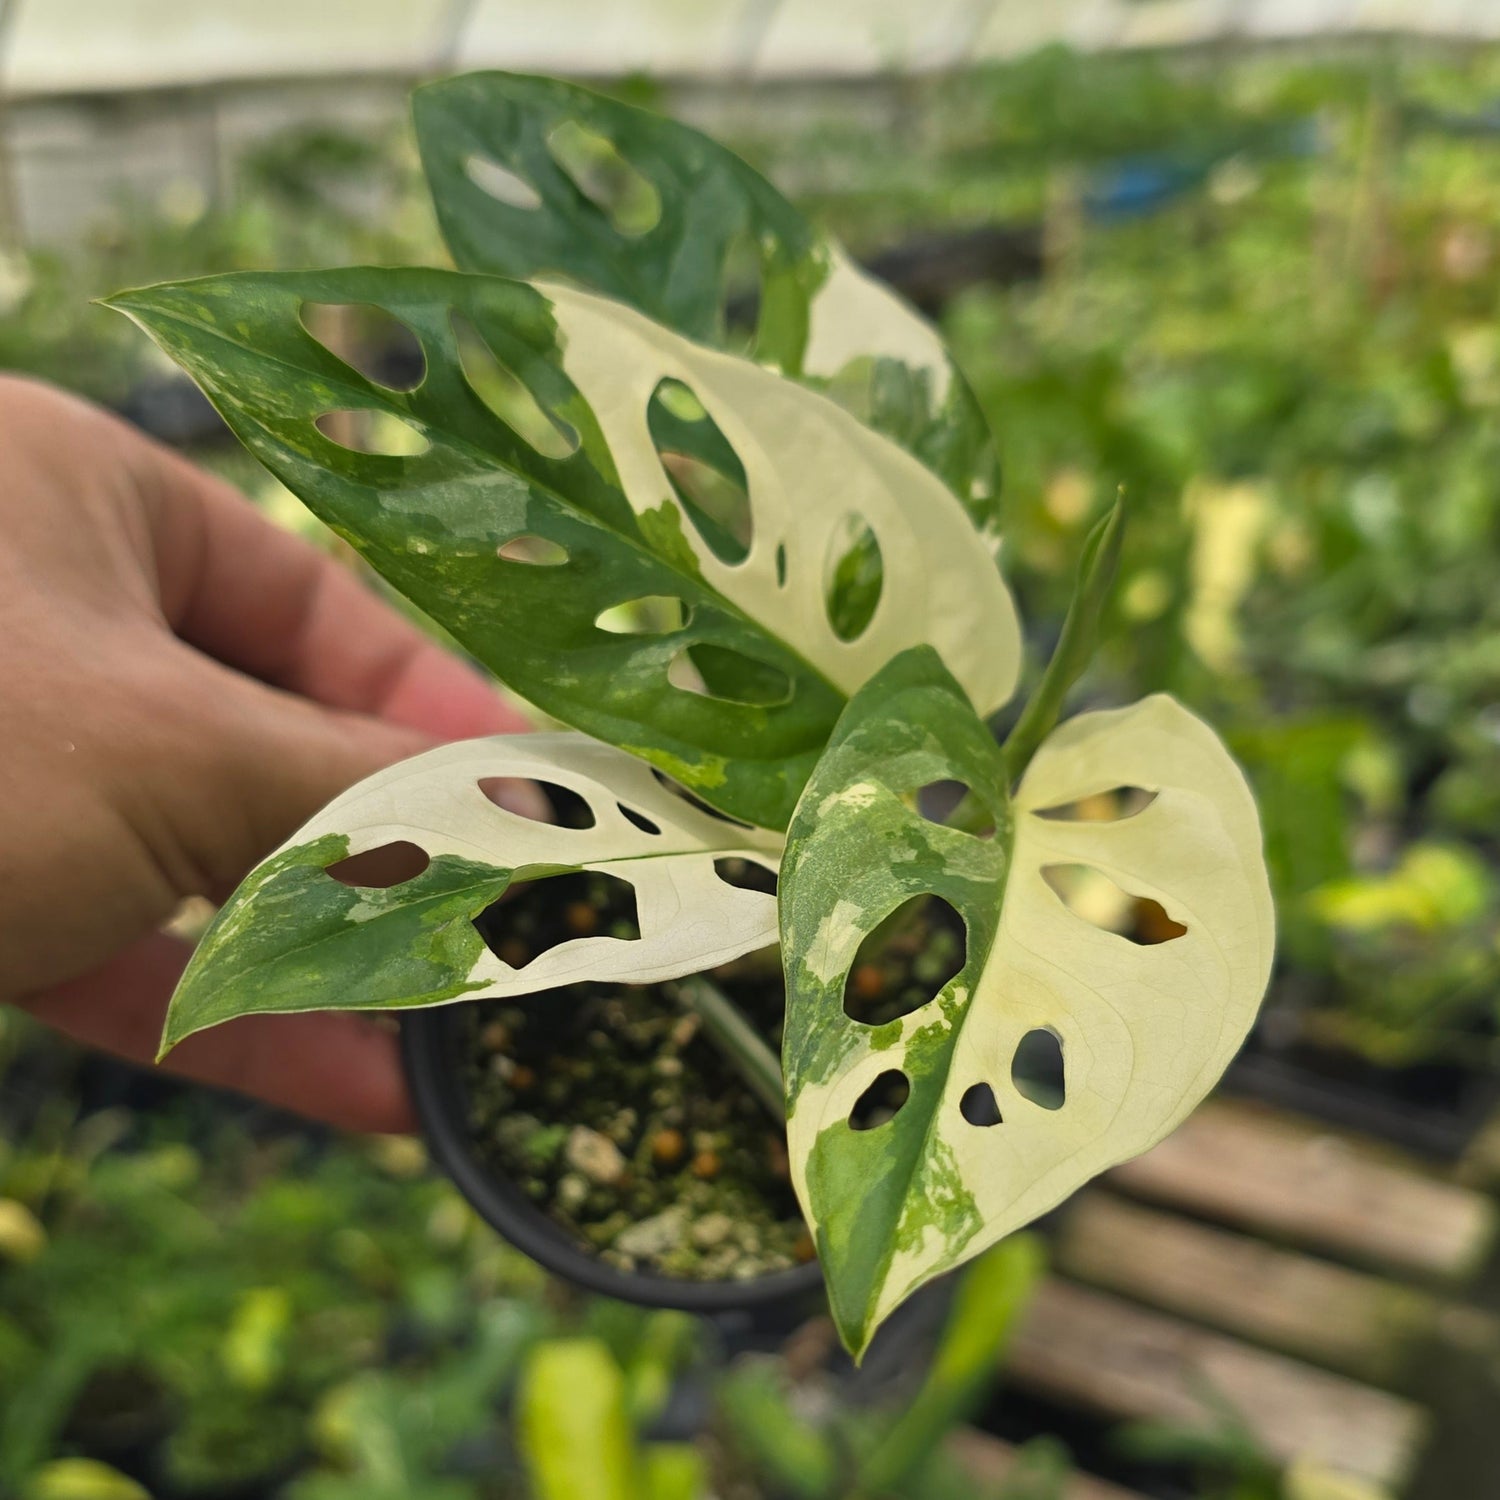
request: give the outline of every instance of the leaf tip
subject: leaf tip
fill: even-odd
[[[202,992],[197,982],[199,966],[203,956],[203,946],[200,942],[199,951],[195,953],[172,995],[163,1019],[161,1036],[154,1061],[158,1066],[176,1048],[194,1034],[216,1023],[211,1015],[205,1015],[201,1004]]]
[[[163,1023],[162,1033],[154,1061],[159,1066],[171,1052],[195,1030],[200,1028],[182,1025],[175,995]]]
[[[154,1064],[160,1066],[182,1038],[174,1034],[169,1017],[164,1027],[154,1059]]]
[[[860,1367],[872,1341],[876,1330],[869,1319],[862,1318],[850,1324],[834,1310],[834,1322],[841,1342],[856,1368]]]
[[[843,1284],[824,1255],[830,1313],[841,1343],[856,1367],[861,1364],[883,1320],[883,1316],[876,1313],[880,1286],[851,1287]]]
[[[148,288],[131,288],[93,299],[93,304],[121,314],[131,320],[144,329],[146,325],[146,316],[149,310]]]

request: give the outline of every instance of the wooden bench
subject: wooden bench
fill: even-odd
[[[1397,1494],[1410,1476],[1433,1420],[1402,1383],[1417,1350],[1448,1340],[1500,1353],[1500,1334],[1492,1317],[1462,1304],[1463,1290],[1487,1262],[1496,1244],[1497,1204],[1484,1194],[1386,1148],[1259,1105],[1221,1099],[1210,1102],[1163,1144],[1078,1195],[1055,1217],[1054,1272],[1036,1297],[1005,1360],[1005,1386],[1112,1422],[1148,1421],[1211,1431],[1231,1410],[1270,1459],[1308,1462]],[[1009,1449],[964,1437],[977,1472],[1002,1473]],[[1068,1500],[1130,1500],[1125,1491],[1080,1477]]]

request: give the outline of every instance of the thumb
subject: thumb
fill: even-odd
[[[263,749],[279,768],[274,774],[265,774],[258,789],[264,812],[273,822],[285,820],[280,809],[301,809],[268,849],[284,842],[287,836],[335,797],[369,775],[445,741],[418,729],[360,713],[328,708],[248,680],[251,701],[246,707],[258,726],[250,752],[259,766]],[[482,790],[498,806],[537,821],[551,821],[552,805],[536,781],[510,776],[487,777]],[[471,676],[462,668],[466,685]]]
[[[202,710],[177,719],[176,744],[156,761],[154,803],[163,811],[161,856],[169,869],[179,871],[180,894],[200,893],[221,897],[324,805],[360,780],[389,765],[431,748],[435,741],[423,733],[362,714],[327,708],[200,659],[212,675],[211,692],[195,695]]]

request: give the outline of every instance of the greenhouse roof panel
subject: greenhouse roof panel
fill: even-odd
[[[1034,0],[746,0],[706,5],[700,0],[579,0],[541,5],[514,0],[218,0],[209,6],[181,0],[0,0],[5,87],[20,96],[136,90],[242,80],[382,74],[420,76],[477,66],[601,77],[647,72],[666,76],[737,77],[859,76],[888,71],[929,69],[1021,54],[1054,41],[1086,49],[1194,45],[1224,38],[1276,40],[1311,36],[1405,31],[1452,38],[1500,36],[1500,7],[1492,0]]]
[[[513,0],[474,0],[453,59],[456,68],[489,67],[518,71],[607,76],[640,71],[674,75],[722,75],[737,70],[753,52],[759,29],[751,12],[766,6],[735,4],[705,5],[698,0],[571,0],[565,5],[522,5]]]
[[[762,6],[766,14],[755,60],[755,72],[765,75],[869,74],[894,69],[921,69],[945,66],[966,61],[993,5],[965,0],[853,0],[780,0],[779,4]]]
[[[6,44],[5,84],[15,94],[131,89],[246,78],[397,71],[422,72],[446,64],[444,50],[455,9],[451,0],[219,0],[210,6],[176,0],[11,0],[12,15]]]

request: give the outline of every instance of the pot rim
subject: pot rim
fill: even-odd
[[[401,1047],[406,1076],[421,1126],[434,1158],[481,1217],[516,1248],[554,1274],[601,1295],[641,1305],[700,1313],[728,1312],[765,1306],[806,1295],[824,1285],[819,1262],[744,1280],[696,1281],[650,1273],[628,1272],[609,1265],[578,1245],[566,1230],[523,1194],[516,1182],[499,1175],[479,1158],[466,1124],[464,1088],[450,1067],[445,1045],[455,1020],[456,1002],[400,1013]]]

